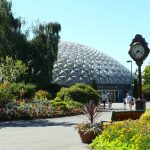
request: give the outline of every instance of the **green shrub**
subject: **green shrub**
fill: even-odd
[[[70,112],[74,109],[80,109],[80,111],[83,106],[80,102],[78,102],[71,100],[66,100],[62,101],[60,98],[56,97],[55,99],[50,101],[50,106],[51,106],[58,110],[62,110],[64,112],[69,112],[70,110]]]
[[[124,121],[121,121],[115,122],[109,125],[103,130],[102,134],[97,137],[96,138],[90,145],[94,150],[113,150],[111,149],[118,150],[146,150],[150,149],[150,122],[146,122],[141,120],[128,120]]]
[[[83,106],[83,104],[82,103],[70,100],[68,100],[67,102],[66,100],[67,106],[69,109],[76,108],[82,108]]]
[[[29,119],[42,118],[46,118],[50,116],[53,112],[50,106],[47,106],[41,103],[25,103],[25,101],[24,101],[20,103],[16,102],[11,102],[7,104],[5,109],[4,110],[3,114],[1,116],[0,121],[3,120],[8,120],[25,119]]]
[[[142,121],[149,122],[150,124],[150,109],[149,109],[147,110],[146,110],[144,114],[141,115],[140,120]]]
[[[33,84],[18,83],[10,83],[9,86],[11,93],[17,97],[15,98],[31,98],[33,95],[36,89],[36,86]],[[23,94],[22,96],[20,95]]]
[[[44,103],[47,101],[33,101],[30,103],[28,103],[24,100],[10,102],[5,105],[5,108],[1,108],[0,111],[0,121],[8,120],[25,119],[45,118],[52,117],[64,116],[80,114],[82,110],[82,108],[81,110],[82,104],[78,102],[70,101],[63,101],[59,99],[55,99],[55,100],[48,101],[48,103]]]
[[[32,84],[16,83],[4,83],[0,85],[0,106],[3,107],[4,107],[5,103],[6,105],[7,103],[17,99],[23,98],[27,98],[32,97],[32,95],[34,92],[36,87],[34,87],[36,86]]]
[[[15,95],[13,95],[11,91],[6,84],[2,84],[1,86],[0,84],[0,107],[4,107],[7,103],[12,101],[16,99]]]
[[[54,101],[50,103],[52,107],[59,109],[61,109],[65,111],[67,111],[68,110],[67,103],[63,101]]]
[[[46,101],[50,99],[51,97],[50,93],[46,92],[48,91],[42,90],[38,90],[35,94],[34,99],[39,100]]]
[[[97,102],[98,104],[99,99],[99,96],[96,90],[95,90],[91,87],[88,85],[80,83],[78,83],[74,85],[69,88],[61,88],[61,90],[57,93],[57,97],[58,97],[62,100],[72,100],[77,101],[83,103],[88,103],[90,99],[91,100],[94,100],[96,104]]]
[[[74,101],[69,99],[63,101],[58,97],[54,98],[56,99],[50,101],[50,104],[52,104],[56,102],[65,102],[66,103],[68,107],[72,107],[79,108],[83,107],[83,104],[79,102]]]
[[[56,97],[62,100],[66,100],[71,98],[69,94],[70,92],[70,88],[68,88],[62,87],[59,92],[58,92]]]
[[[144,98],[148,101],[150,101],[150,84],[145,84],[147,85],[143,85],[142,89]]]
[[[28,69],[28,67],[20,60],[13,59],[12,57],[6,56],[6,57],[4,60],[1,56],[1,58],[0,62],[1,60],[0,66],[1,74],[2,82],[5,83],[7,82],[8,84],[8,82],[11,83],[18,81],[19,81],[19,80],[21,76],[21,75],[25,75]]]

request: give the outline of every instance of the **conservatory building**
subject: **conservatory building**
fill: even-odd
[[[130,71],[117,61],[111,57],[97,50],[84,45],[78,44],[79,43],[66,42],[60,41],[59,44],[58,55],[57,60],[54,65],[52,77],[52,82],[59,85],[64,86],[68,86],[72,85],[76,83],[84,83],[90,85],[94,82],[95,82],[100,93],[104,91],[108,91],[112,93],[114,102],[121,102],[130,88],[131,75]]]

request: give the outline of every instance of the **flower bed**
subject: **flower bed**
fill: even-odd
[[[67,109],[63,109],[59,107],[54,107],[49,104],[49,102],[40,102],[42,101],[35,103],[27,103],[23,101],[21,102],[11,102],[7,104],[5,108],[1,108],[0,111],[0,121],[11,120],[28,119],[48,118],[52,117],[56,117],[67,116],[80,114],[82,112],[81,108],[71,107],[70,107]]]
[[[128,120],[110,123],[111,124],[106,124],[103,131],[101,135],[97,137],[96,138],[90,145],[94,150],[107,150],[116,148],[114,149],[118,150],[146,150],[150,149],[150,116],[150,111],[147,111],[146,110],[146,116],[144,113],[139,120]]]

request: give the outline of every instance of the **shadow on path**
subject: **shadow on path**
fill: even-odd
[[[26,120],[14,121],[10,121],[0,122],[0,128],[11,127],[40,127],[55,126],[65,126],[63,127],[71,126],[75,125],[75,123],[67,122],[58,122],[52,121],[52,122],[48,120],[44,119],[46,120],[42,119],[43,120],[39,119],[41,120]]]
[[[73,120],[71,121],[69,117],[68,120],[65,121],[59,120],[56,121],[55,119],[41,119],[31,120],[27,120],[11,121],[3,121],[5,122],[1,121],[0,124],[0,128],[13,127],[41,127],[56,126],[62,126],[66,127],[75,125],[76,124]],[[106,112],[112,112],[114,110],[124,110],[122,104],[123,103],[113,103],[112,108],[112,110],[104,109],[106,110],[99,110],[105,113],[103,114],[102,119],[102,120],[106,118],[107,115],[111,116],[111,113],[107,114]],[[147,102],[145,107],[150,109],[150,102]],[[126,110],[128,110],[127,108]],[[109,118],[110,120],[110,117]]]

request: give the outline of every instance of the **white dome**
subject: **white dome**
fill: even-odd
[[[109,56],[95,49],[87,47],[87,46],[76,43],[66,42],[61,41],[59,44],[57,61],[55,62],[53,70],[52,82],[61,85],[71,85],[77,83],[82,83],[89,84],[89,86],[94,79],[98,85],[112,85],[118,85],[122,84],[129,85],[131,80],[130,80],[131,75],[130,71],[117,61],[112,58]]]

